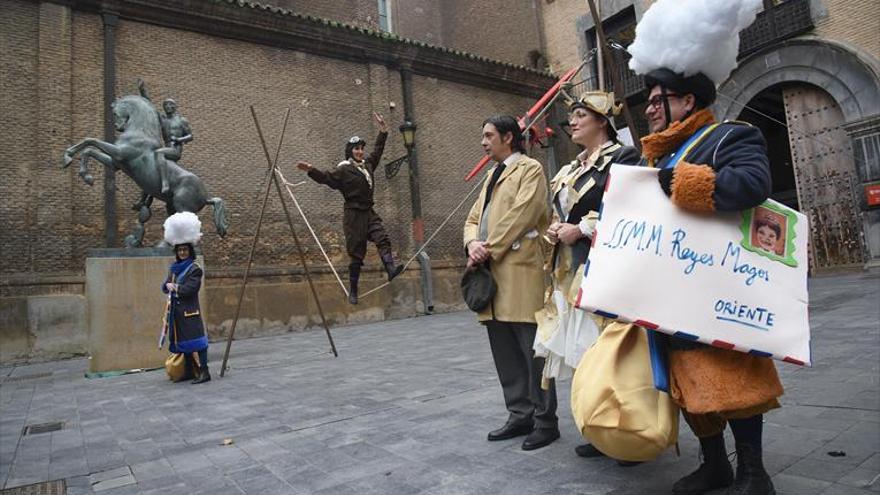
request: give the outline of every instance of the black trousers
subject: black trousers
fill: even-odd
[[[351,259],[351,264],[362,265],[365,256],[368,241],[373,242],[376,246],[381,258],[391,255],[391,244],[380,218],[373,209],[365,210],[346,208],[344,212],[343,226],[346,242],[347,253]]]
[[[544,358],[535,358],[533,348],[537,325],[533,323],[514,323],[489,320],[486,324],[490,345],[509,416],[508,422],[519,424],[534,424],[535,428],[556,428],[558,423],[556,414],[557,402],[555,382],[551,381],[548,391],[541,389],[541,377],[544,364]]]

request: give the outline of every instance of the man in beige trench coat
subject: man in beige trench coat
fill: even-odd
[[[543,248],[539,233],[544,232],[549,224],[548,192],[547,181],[540,163],[524,154],[524,139],[516,119],[510,116],[493,116],[484,122],[482,132],[482,147],[496,164],[468,216],[464,229],[464,243],[468,256],[468,268],[487,262],[498,289],[491,304],[478,314],[479,321],[486,325],[495,365],[502,387],[509,418],[502,428],[489,433],[488,440],[493,441],[527,435],[522,445],[523,450],[532,450],[546,446],[559,438],[556,413],[556,396],[554,383],[545,391],[540,388],[543,360],[534,358],[533,344],[536,332],[535,312],[542,308],[544,295]]]

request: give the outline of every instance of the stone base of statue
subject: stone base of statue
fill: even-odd
[[[167,296],[160,291],[174,256],[170,248],[140,248],[136,249],[98,249],[90,250],[86,259],[86,294],[88,330],[89,373],[96,373],[158,368],[163,367],[168,352],[167,343],[163,349],[158,348]],[[204,269],[203,259],[199,257],[198,262]]]

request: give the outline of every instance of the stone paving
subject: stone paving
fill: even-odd
[[[234,342],[230,372],[221,380],[217,372],[224,345],[211,346],[215,380],[205,385],[171,384],[160,371],[93,379],[84,378],[84,359],[2,368],[0,376],[0,487],[10,488],[51,480],[65,480],[68,494],[429,494],[667,494],[673,481],[698,465],[698,444],[682,422],[681,459],[671,449],[654,462],[624,469],[607,459],[580,459],[572,451],[581,441],[570,416],[567,382],[559,385],[561,440],[538,451],[522,452],[519,439],[488,443],[485,433],[501,425],[506,417],[485,334],[470,313],[456,313],[334,329],[340,357],[332,358],[322,330]],[[784,407],[765,416],[765,459],[780,495],[880,494],[880,274],[873,272],[812,279],[810,283],[814,368],[778,365],[786,388]],[[24,426],[63,421],[62,430],[21,436]],[[846,456],[829,456],[839,450]]]

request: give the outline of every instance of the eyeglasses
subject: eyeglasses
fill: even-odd
[[[647,104],[654,109],[659,109],[663,101],[671,97],[679,97],[680,95],[673,93],[666,93],[665,95],[661,94],[662,95],[656,95],[648,100]]]

